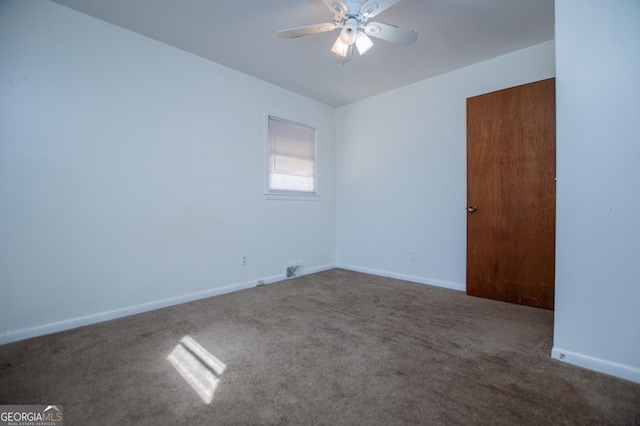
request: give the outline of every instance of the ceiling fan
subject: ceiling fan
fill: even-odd
[[[401,0],[321,0],[333,13],[333,22],[310,25],[277,32],[281,38],[289,39],[341,29],[340,35],[336,40],[331,50],[337,55],[344,58],[352,54],[354,43],[360,55],[364,54],[373,46],[373,42],[369,36],[380,39],[404,45],[409,45],[416,41],[418,33],[412,30],[400,28],[396,26],[377,22],[367,22],[371,19]]]

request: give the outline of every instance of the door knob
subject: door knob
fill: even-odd
[[[471,213],[475,212],[477,209],[478,208],[474,205],[469,205],[471,206],[467,207],[468,212]]]

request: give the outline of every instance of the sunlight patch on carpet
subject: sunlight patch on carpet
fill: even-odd
[[[210,404],[213,401],[214,395],[220,380],[219,378],[224,372],[227,366],[219,360],[205,349],[191,337],[187,335],[181,339],[180,343],[174,348],[167,358],[168,362],[172,365],[181,376],[206,404]]]

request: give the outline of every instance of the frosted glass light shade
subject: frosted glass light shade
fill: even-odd
[[[340,37],[338,37],[335,42],[332,48],[332,52],[339,56],[344,57],[348,56],[347,55],[348,50],[349,46],[342,41]]]
[[[370,38],[363,32],[360,32],[357,37],[355,43],[357,48],[360,55],[362,55],[368,51],[374,44]]]
[[[340,34],[341,41],[345,44],[350,46],[355,42],[357,35],[357,26],[352,22],[346,21],[349,22],[345,25]]]

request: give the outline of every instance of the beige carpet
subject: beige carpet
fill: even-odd
[[[551,359],[553,312],[471,297],[459,292],[336,269],[283,282],[159,310],[0,347],[0,404],[63,404],[66,425],[204,425],[321,424],[325,425],[462,424],[510,425],[521,424],[640,425],[640,385],[574,367]]]

